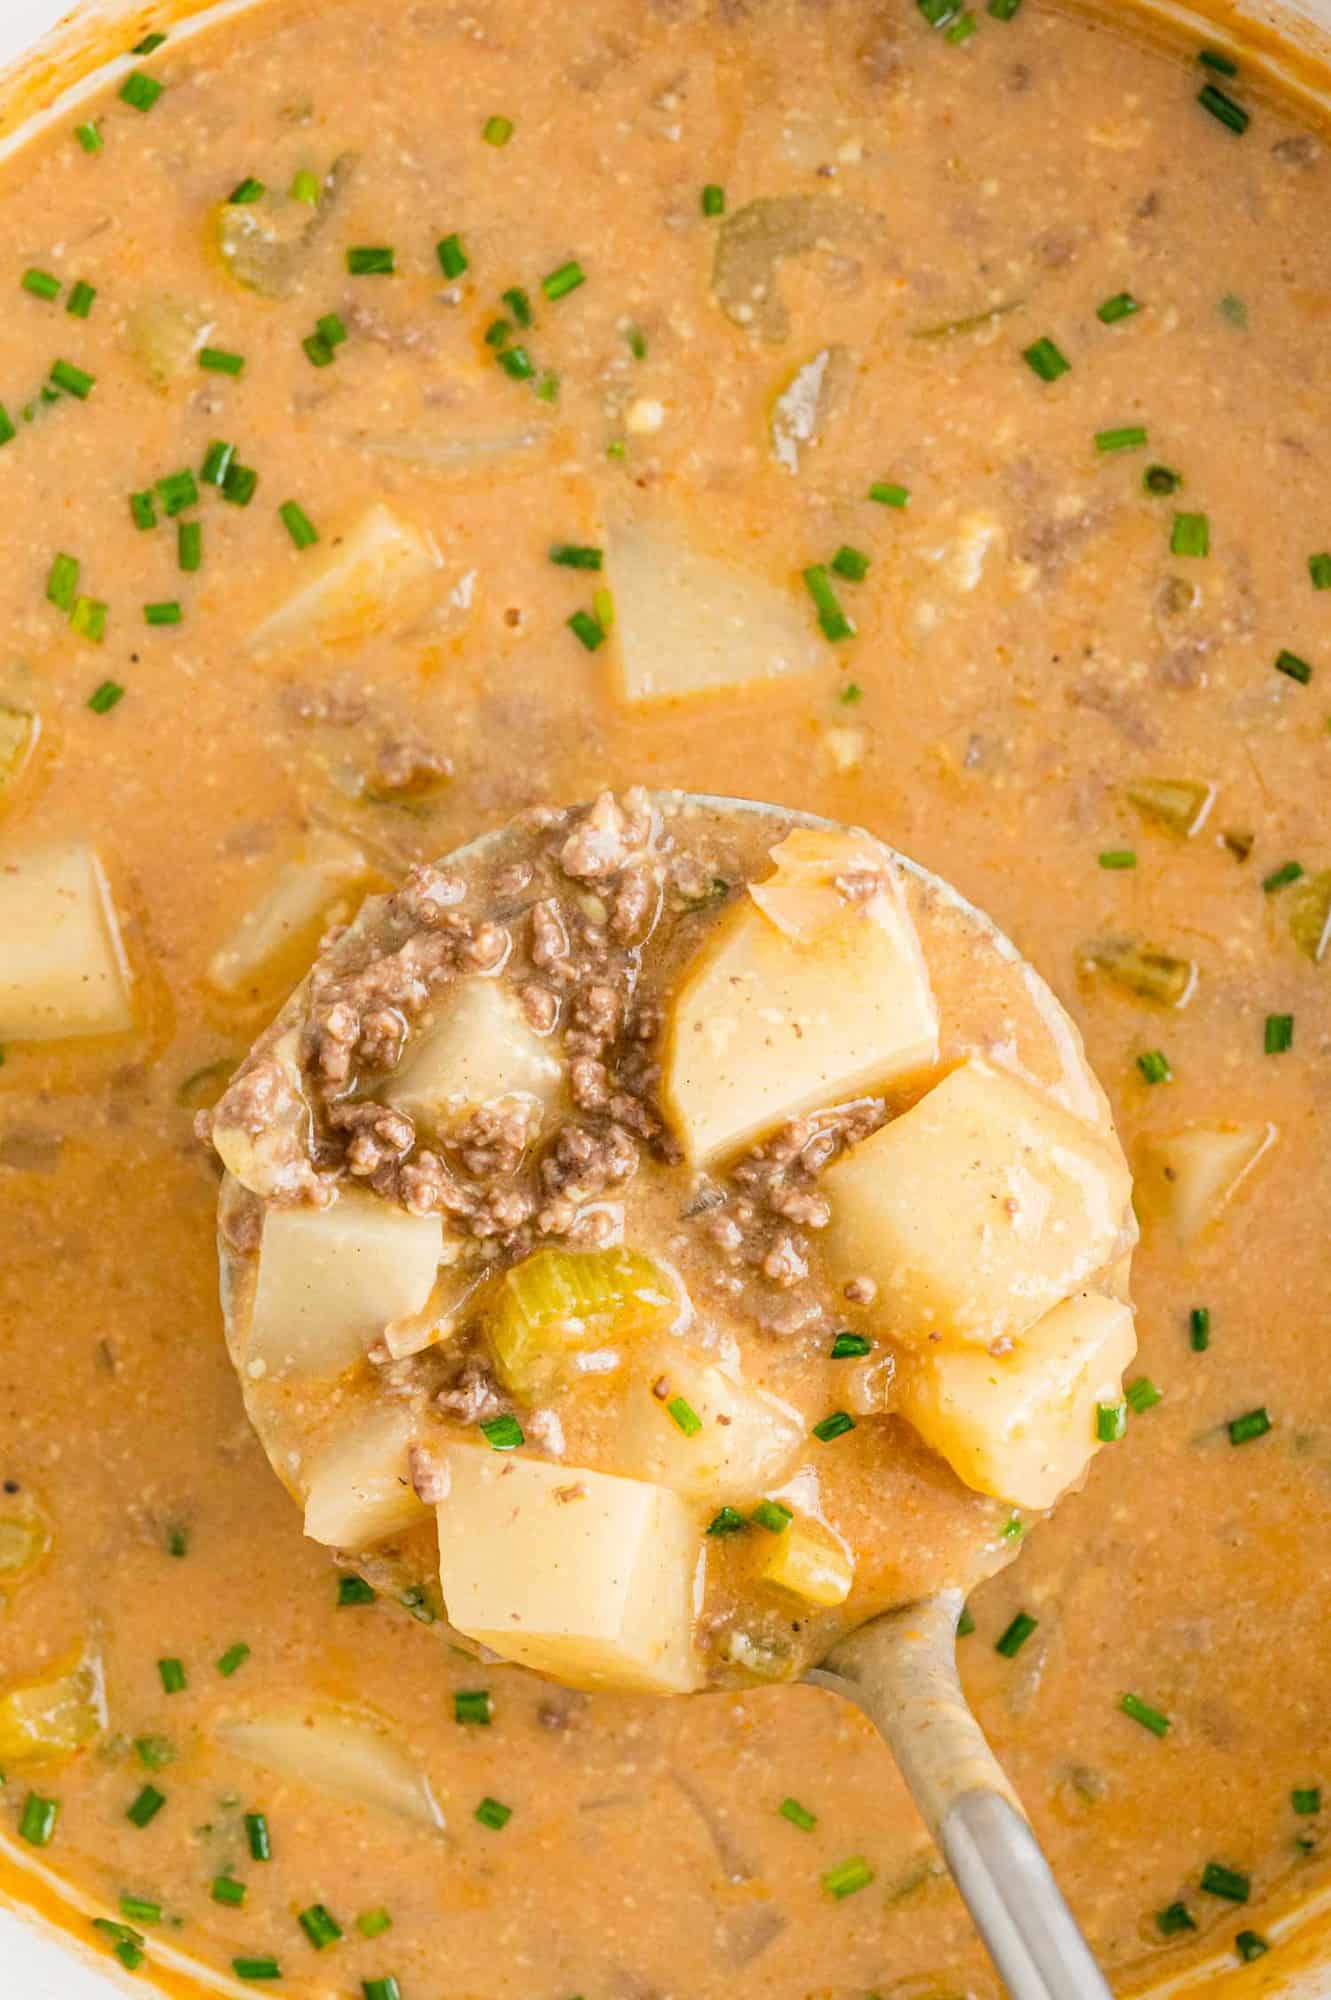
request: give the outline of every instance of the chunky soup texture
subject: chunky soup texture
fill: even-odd
[[[744,1688],[677,1701],[569,1692],[440,1645],[432,1597],[335,1572],[272,1476],[231,1367],[215,1292],[216,1171],[192,1130],[318,949],[361,899],[526,808],[636,784],[765,797],[869,828],[990,911],[1079,1022],[1133,1164],[1144,1239],[1133,1266],[1140,1346],[1120,1437],[1016,1561],[973,1593],[961,1651],[969,1691],[1112,1978],[1126,1986],[1203,1958],[1280,1968],[1288,1927],[1273,1911],[1322,1880],[1331,1400],[1317,1344],[1324,1326],[1327,654],[1325,138],[1247,57],[1029,0],[977,12],[783,0],[753,5],[282,0],[147,50],[0,171],[0,469],[9,531],[0,578],[0,1758],[7,1883],[66,1882],[80,1936],[144,1977],[189,1954],[248,1984],[381,2000],[631,2000],[993,1995],[995,1982],[882,1749],[853,1711],[807,1687]]]

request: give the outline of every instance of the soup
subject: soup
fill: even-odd
[[[441,1646],[429,1591],[330,1564],[269,1469],[230,1366],[216,1294],[216,1172],[193,1130],[319,948],[363,898],[524,810],[639,784],[766,798],[870,829],[987,908],[1076,1017],[1133,1164],[1143,1229],[1126,1431],[1011,1565],[973,1592],[961,1654],[969,1691],[1114,1982],[1283,1952],[1264,1905],[1320,1882],[1328,1404],[1315,1352],[1327,1170],[1318,1138],[1330,863],[1319,809],[1328,528],[1320,523],[1325,139],[1242,56],[1046,5],[898,14],[858,4],[556,9],[274,1],[187,40],[166,39],[2,170],[0,224],[13,290],[0,337],[11,555],[1,574],[0,1285],[4,1331],[0,1808],[8,1851],[70,1886],[81,1936],[148,1978],[183,1956],[279,1991],[460,2000],[993,1993],[993,1975],[879,1745],[856,1715],[815,1690],[760,1682],[676,1701],[569,1690]]]

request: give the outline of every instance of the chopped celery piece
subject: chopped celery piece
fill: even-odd
[[[715,296],[729,318],[772,342],[784,339],[789,329],[789,316],[777,284],[777,268],[784,257],[806,253],[825,243],[862,245],[875,220],[854,205],[817,194],[794,193],[756,199],[728,216],[718,232],[712,280]]]
[[[849,1595],[854,1575],[854,1561],[841,1540],[816,1519],[798,1515],[786,1533],[764,1543],[764,1560],[759,1571],[760,1579],[815,1605],[831,1608],[844,1602]]]
[[[681,1302],[673,1284],[653,1261],[633,1250],[621,1247],[601,1251],[575,1252],[550,1247],[538,1251],[506,1273],[488,1323],[489,1341],[511,1393],[524,1398],[542,1392],[567,1358],[576,1352],[629,1339],[663,1328],[678,1316]]]
[[[1289,905],[1289,925],[1291,937],[1299,949],[1315,963],[1321,964],[1331,942],[1331,869],[1304,878],[1291,897]]]
[[[21,776],[35,746],[40,726],[37,716],[0,704],[0,802],[4,801]]]
[[[106,1725],[106,1709],[101,1668],[94,1658],[87,1655],[63,1673],[12,1687],[0,1697],[0,1767],[31,1762],[43,1762],[70,1755],[89,1744]]]
[[[1197,975],[1195,963],[1132,940],[1108,939],[1085,946],[1082,956],[1087,968],[1103,974],[1135,995],[1173,1007],[1182,1007],[1192,995]]]
[[[164,393],[190,370],[206,324],[197,308],[187,306],[169,295],[159,294],[144,299],[128,313],[125,328],[125,341],[132,360],[150,386]]]
[[[1127,788],[1127,797],[1146,817],[1181,837],[1187,838],[1199,831],[1208,814],[1215,795],[1215,785],[1185,780],[1162,778],[1142,778]]]
[[[315,202],[267,192],[256,202],[240,205],[224,202],[213,210],[212,223],[215,244],[225,267],[237,284],[271,298],[286,295],[299,279],[319,237],[342,194],[354,164],[348,155],[338,159],[320,185]]]

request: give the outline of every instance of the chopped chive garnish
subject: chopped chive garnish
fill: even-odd
[[[1148,434],[1145,426],[1131,425],[1098,431],[1095,435],[1095,445],[1097,452],[1104,454],[1145,447],[1148,441]]]
[[[1019,1539],[1025,1531],[1025,1523],[1019,1514],[1013,1513],[1005,1524],[1001,1532],[1002,1539],[1013,1540]]]
[[[229,205],[250,205],[258,202],[266,191],[265,184],[252,176],[247,176],[234,187],[227,199]]]
[[[817,610],[819,626],[829,640],[837,641],[849,639],[855,635],[855,626],[842,609],[826,565],[810,565],[803,573],[804,581]]]
[[[1191,1309],[1189,1316],[1189,1338],[1191,1350],[1198,1353],[1207,1351],[1210,1344],[1211,1318],[1209,1307],[1199,1306]]]
[[[1141,310],[1139,303],[1131,293],[1124,291],[1106,298],[1096,309],[1096,316],[1103,324],[1110,325],[1136,314]]]
[[[233,461],[229,464],[221,484],[222,497],[225,501],[238,506],[248,506],[252,500],[258,484],[259,475],[254,469]]]
[[[457,1723],[462,1725],[489,1726],[492,1720],[493,1705],[490,1690],[455,1690],[454,1697],[454,1716]]]
[[[1019,11],[1023,0],[988,0],[986,12],[993,18],[1002,22],[1011,21]]]
[[[534,365],[527,350],[519,344],[505,349],[497,355],[498,362],[511,379],[518,381],[529,380],[535,374]]]
[[[261,1812],[249,1812],[244,1815],[244,1822],[249,1851],[252,1859],[259,1862],[268,1862],[271,1858],[271,1838],[266,1816]]]
[[[114,681],[108,680],[101,683],[88,699],[87,706],[98,715],[106,714],[118,704],[125,694],[125,688]]]
[[[159,1675],[163,1689],[168,1695],[184,1691],[187,1686],[186,1672],[182,1662],[177,1658],[161,1658],[157,1663]]]
[[[232,1969],[238,1979],[249,1981],[276,1981],[282,1977],[278,1960],[270,1956],[260,1957],[237,1957],[232,1959]]]
[[[400,1986],[395,1976],[389,1975],[382,1978],[362,1982],[363,2000],[401,2000]]]
[[[1154,464],[1146,468],[1143,474],[1143,489],[1154,495],[1165,496],[1173,494],[1182,485],[1182,475],[1176,471],[1163,465]]]
[[[507,289],[501,294],[501,300],[512,316],[515,323],[525,329],[533,325],[534,316],[529,295],[522,287],[513,286]]]
[[[146,1828],[166,1803],[165,1796],[153,1785],[145,1784],[127,1809],[126,1816],[133,1825],[140,1829]]]
[[[177,625],[183,621],[183,608],[177,599],[144,604],[144,615],[146,624],[153,627]]]
[[[391,246],[357,246],[348,249],[345,259],[348,272],[351,276],[395,275],[395,252]]]
[[[78,280],[71,288],[66,304],[66,313],[85,320],[89,317],[97,295],[95,288],[85,280]]]
[[[163,1921],[163,1908],[161,1904],[129,1894],[122,1894],[119,1898],[119,1908],[122,1916],[132,1923],[154,1924]]]
[[[135,56],[149,56],[166,43],[167,37],[165,33],[158,31],[154,31],[149,33],[138,43],[133,46],[129,53]]]
[[[22,288],[35,296],[48,301],[53,301],[58,297],[62,289],[62,281],[50,273],[36,267],[31,267],[24,271],[21,280]]]
[[[1147,1084],[1156,1085],[1167,1083],[1173,1080],[1173,1072],[1168,1058],[1164,1052],[1159,1050],[1153,1050],[1140,1053],[1136,1059],[1137,1068]]]
[[[963,1606],[957,1622],[956,1633],[957,1638],[968,1636],[976,1630],[974,1617],[968,1606]]]
[[[812,1435],[822,1442],[830,1442],[844,1435],[855,1428],[855,1419],[847,1412],[842,1410],[831,1413],[812,1428]]]
[[[1207,48],[1199,49],[1197,59],[1201,64],[1217,73],[1232,78],[1238,74],[1238,63],[1231,57],[1219,51]]]
[[[871,560],[868,555],[850,545],[842,545],[833,556],[830,567],[838,575],[850,581],[862,581],[867,575]]]
[[[104,139],[96,122],[88,121],[75,126],[75,136],[82,150],[90,155],[100,152],[104,145]]]
[[[641,361],[646,358],[648,347],[646,337],[639,326],[631,322],[624,326],[623,331],[625,340],[634,359]]]
[[[1266,1017],[1264,1025],[1264,1051],[1268,1056],[1289,1052],[1293,1045],[1294,1017],[1290,1014],[1271,1014]]]
[[[724,188],[720,184],[710,183],[704,185],[701,191],[700,201],[701,211],[705,217],[714,218],[725,214],[726,200]]]
[[[484,330],[483,339],[488,346],[497,349],[504,347],[513,332],[513,327],[510,321],[501,317],[490,322]]]
[[[316,332],[327,344],[331,349],[348,340],[348,333],[345,325],[338,314],[332,313],[320,317],[316,324]]]
[[[995,1650],[1005,1658],[1015,1657],[1037,1627],[1039,1620],[1023,1611],[1016,1614],[995,1644]]]
[[[206,452],[202,466],[201,475],[205,482],[221,488],[224,483],[225,477],[234,461],[236,449],[235,445],[224,441],[213,441]]]
[[[1122,1696],[1119,1705],[1121,1712],[1161,1739],[1168,1733],[1170,1726],[1169,1718],[1136,1695],[1129,1692]]]
[[[142,112],[150,111],[158,100],[165,87],[160,81],[138,70],[133,70],[125,77],[118,94],[121,101]]]
[[[356,1919],[356,1926],[361,1935],[368,1939],[373,1939],[384,1934],[392,1925],[392,1920],[386,1909],[380,1908],[375,1910],[363,1913]]]
[[[753,1509],[749,1518],[756,1525],[774,1534],[782,1534],[788,1529],[794,1513],[782,1503],[764,1498]]]
[[[312,365],[319,367],[331,365],[335,358],[333,350],[319,333],[302,338],[301,346]]]
[[[291,184],[290,195],[295,200],[316,208],[320,205],[322,190],[322,183],[319,175],[307,168],[296,171]]]
[[[547,274],[541,281],[542,292],[549,301],[555,302],[563,298],[586,282],[586,275],[577,259],[572,259]]]
[[[1273,1428],[1266,1407],[1258,1407],[1228,1421],[1227,1429],[1231,1445],[1238,1446],[1261,1437]]]
[[[1313,669],[1311,665],[1288,649],[1281,649],[1274,663],[1276,670],[1302,685],[1307,685],[1312,677]]]
[[[469,267],[469,261],[458,233],[451,233],[437,243],[437,257],[444,275],[451,280],[462,276]]]
[[[46,598],[57,608],[68,613],[72,612],[77,596],[80,568],[79,561],[66,553],[58,553],[53,560],[46,582]]]
[[[603,566],[603,551],[597,546],[560,543],[555,543],[549,548],[549,559],[555,565],[583,571],[600,571]]]
[[[608,635],[613,629],[615,620],[615,608],[613,596],[608,588],[600,587],[593,595],[593,613],[602,630]]]
[[[191,573],[198,571],[202,562],[202,524],[196,521],[182,521],[177,525],[177,548],[178,566],[182,572]]]
[[[1209,553],[1209,517],[1199,513],[1175,513],[1173,520],[1170,546],[1172,554],[1188,557],[1206,557]]]
[[[875,503],[903,510],[909,506],[910,492],[906,487],[890,482],[874,482],[868,490],[868,498]]]
[[[197,504],[199,497],[197,484],[193,472],[186,469],[167,476],[156,482],[156,490],[161,499],[165,513],[170,518]]]
[[[167,1528],[165,1534],[165,1546],[167,1554],[173,1558],[180,1559],[188,1555],[190,1543],[190,1529],[179,1523],[172,1523]]]
[[[1024,359],[1036,375],[1046,382],[1052,382],[1069,370],[1070,364],[1051,338],[1041,337],[1022,351]]]
[[[80,636],[95,644],[100,644],[104,642],[109,607],[105,601],[95,599],[85,595],[77,598],[70,613],[71,628]]]
[[[792,1797],[785,1797],[778,1808],[779,1814],[800,1830],[807,1832],[812,1831],[817,1823],[817,1816]]]
[[[1290,1796],[1291,1804],[1295,1813],[1305,1816],[1317,1815],[1321,1809],[1321,1792],[1319,1787],[1300,1787],[1292,1790]]]
[[[1235,1941],[1235,1949],[1241,1962],[1248,1963],[1270,1951],[1270,1944],[1262,1935],[1251,1929],[1245,1929],[1236,1934]]]
[[[503,147],[508,143],[515,129],[513,120],[501,115],[492,115],[484,122],[481,135],[484,143],[496,147]]]
[[[873,1343],[868,1337],[844,1330],[836,1334],[830,1352],[832,1359],[862,1358],[872,1351]]]
[[[20,1837],[31,1846],[44,1847],[50,1844],[58,1820],[60,1808],[58,1801],[44,1798],[31,1791],[25,1797],[19,1821],[18,1830]]]
[[[80,400],[86,400],[94,387],[96,379],[93,375],[62,359],[58,359],[51,368],[50,379],[55,386]]]
[[[206,371],[225,374],[235,377],[243,372],[245,365],[244,357],[236,352],[210,347],[200,349],[197,358],[199,366]]]
[[[667,1413],[683,1435],[690,1437],[697,1435],[703,1427],[702,1420],[694,1409],[683,1396],[675,1396],[669,1400],[666,1406]]]
[[[297,549],[302,551],[315,545],[319,540],[318,532],[301,506],[296,501],[288,501],[279,508],[279,515]]]
[[[955,16],[959,9],[959,0],[917,0],[919,11],[931,27],[942,29]]]
[[[1224,1899],[1240,1903],[1248,1901],[1250,1891],[1250,1878],[1245,1874],[1214,1862],[1207,1862],[1199,1879],[1202,1892]]]
[[[1161,1936],[1171,1936],[1198,1929],[1196,1922],[1183,1902],[1177,1901],[1156,1913],[1155,1921]]]
[[[238,1642],[226,1650],[216,1661],[216,1669],[223,1678],[231,1678],[250,1657],[252,1649],[246,1642]]]
[[[1098,856],[1098,865],[1103,869],[1113,871],[1122,871],[1135,869],[1137,865],[1137,853],[1133,850],[1102,850]]]
[[[176,1753],[170,1738],[154,1735],[135,1739],[134,1747],[141,1763],[147,1768],[153,1770],[161,1769],[173,1761]]]
[[[145,1962],[144,1939],[141,1933],[127,1925],[105,1918],[92,1918],[91,1927],[110,1942],[113,1954],[122,1966],[129,1971],[137,1971]]]
[[[1214,84],[1206,83],[1198,94],[1198,103],[1220,122],[1236,134],[1241,135],[1245,132],[1250,122],[1250,113]]]
[[[524,1432],[517,1418],[507,1413],[481,1423],[480,1428],[491,1449],[498,1451],[508,1451],[520,1448],[525,1442]]]
[[[246,1885],[226,1873],[214,1878],[210,1890],[211,1900],[230,1907],[239,1907],[243,1905],[246,1894]]]
[[[1163,1393],[1149,1377],[1143,1376],[1134,1379],[1127,1387],[1125,1393],[1127,1403],[1134,1414],[1140,1415],[1159,1404],[1163,1399]]]
[[[480,1823],[494,1830],[499,1830],[505,1827],[512,1815],[512,1808],[487,1795],[476,1808],[474,1816]]]
[[[0,447],[12,441],[17,436],[17,431],[5,407],[0,403]]]
[[[869,1885],[874,1880],[874,1872],[863,1856],[854,1856],[827,1871],[820,1877],[823,1888],[835,1898],[841,1900]]]
[[[944,31],[943,38],[949,45],[958,45],[968,40],[978,27],[978,23],[974,15],[968,12],[963,12],[948,24]]]
[[[1096,1437],[1099,1442],[1106,1443],[1118,1441],[1126,1434],[1128,1415],[1126,1400],[1113,1403],[1098,1403],[1096,1407]]]
[[[741,1514],[731,1506],[725,1505],[719,1510],[709,1523],[706,1532],[709,1537],[722,1537],[743,1531],[747,1524]]]
[[[299,1912],[297,1920],[310,1942],[318,1950],[323,1950],[335,1943],[343,1936],[342,1928],[323,1904],[314,1904]]]
[[[1263,878],[1262,885],[1263,891],[1268,894],[1273,894],[1301,878],[1305,872],[1301,864],[1295,860],[1289,860]]]
[[[607,635],[598,620],[590,613],[584,610],[577,610],[566,621],[569,628],[589,652],[594,652],[603,644]]]
[[[1314,589],[1321,590],[1331,589],[1331,553],[1321,552],[1308,556],[1307,563],[1311,582]]]
[[[347,1574],[338,1579],[336,1602],[339,1608],[365,1606],[376,1603],[376,1591],[361,1575]]]

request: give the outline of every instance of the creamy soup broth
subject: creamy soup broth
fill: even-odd
[[[50,1550],[0,1585],[0,1696],[94,1656],[105,1674],[105,1728],[71,1759],[5,1765],[4,1837],[131,1934],[79,1933],[153,1971],[169,1948],[223,1969],[278,1966],[281,1991],[456,2000],[994,1994],[996,1983],[883,1750],[857,1715],[811,1689],[759,1687],[675,1701],[579,1695],[458,1655],[393,1601],[338,1604],[338,1577],[274,1478],[247,1423],[216,1306],[216,1174],[192,1124],[310,958],[320,922],[525,806],[637,783],[766,797],[867,826],[990,910],[1077,1018],[1140,1180],[1137,1370],[1161,1392],[1013,1564],[975,1593],[961,1653],[969,1691],[1111,1979],[1129,1985],[1202,1953],[1280,1952],[1261,1899],[1319,1879],[1329,1587],[1319,1539],[1331,1462],[1322,1275],[1326,700],[1324,549],[1327,153],[1305,110],[1198,62],[1196,45],[1036,3],[962,31],[866,4],[311,7],[291,0],[134,59],[164,90],[143,111],[109,91],[8,163],[0,180],[0,396],[16,434],[0,451],[10,531],[0,578],[0,701],[41,733],[3,795],[0,859],[87,842],[105,867],[132,976],[133,1027],[104,1037],[7,1041],[0,1076],[0,1469],[12,1518],[43,1523]],[[611,630],[615,539],[627,522],[779,601],[782,638],[714,693],[636,702],[632,633]],[[428,1775],[447,1833],[332,1800],[220,1747],[219,1723],[279,1705],[340,1705],[383,1722]],[[220,960],[282,867],[339,844],[313,932],[251,971]],[[764,292],[713,277],[720,232],[756,199],[815,197],[808,239]],[[380,503],[416,547],[362,601],[289,608]],[[261,270],[281,295],[244,288],[219,250],[217,209],[249,177],[269,193],[240,207],[297,249]],[[1191,1126],[1241,1128],[1226,1179],[1182,1218],[1167,1138]],[[1122,941],[1164,954],[1167,1006],[1122,983]],[[259,477],[245,505],[200,476],[216,440]],[[1160,778],[1200,788],[1166,819],[1128,792]],[[800,575],[849,546],[868,573],[815,579],[824,615]],[[296,1917],[320,1903],[344,1934],[317,1955]],[[549,561],[557,543],[608,549],[599,575]],[[822,1879],[859,1856],[873,1879],[841,1898]],[[456,1721],[453,1694],[485,1688],[490,1723]],[[791,378],[819,359],[810,438]],[[202,565],[181,570],[178,522],[202,525]],[[392,251],[393,273],[352,275],[354,250]],[[272,205],[303,174],[310,219]],[[1019,1612],[1038,1622],[1019,1650],[996,1650]],[[129,495],[154,492],[155,527],[136,526]],[[140,1827],[128,1815],[149,1786],[166,1801]],[[252,1814],[266,1816],[272,1858],[254,1858]],[[1168,1732],[1121,1711],[1132,1692]]]

